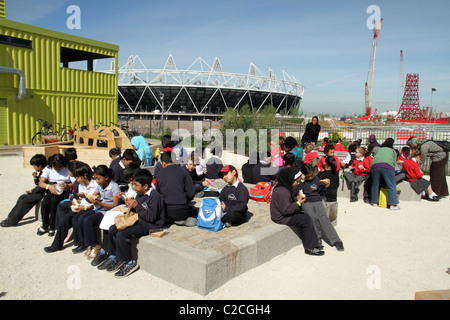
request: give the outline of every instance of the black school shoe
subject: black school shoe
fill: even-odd
[[[12,227],[17,225],[18,224],[14,224],[10,219],[6,218],[6,219],[0,222],[0,226],[3,227]]]
[[[86,251],[87,247],[83,245],[80,245],[76,247],[77,248],[72,249],[72,251],[75,255],[76,254]]]
[[[338,251],[344,251],[344,249],[343,242],[341,241],[337,241],[334,245]]]
[[[317,248],[312,248],[314,249],[305,249],[305,254],[316,256],[320,256],[324,255],[324,251],[322,251]]]
[[[114,275],[117,278],[124,278],[126,277],[138,269],[139,267],[136,260],[132,260],[132,263],[130,264],[124,263],[120,268]]]
[[[62,249],[57,247],[51,246],[47,246],[49,247],[45,247],[44,250],[45,252],[50,253],[51,253],[62,250]]]

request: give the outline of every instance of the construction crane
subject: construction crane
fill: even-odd
[[[383,19],[381,19],[378,24],[374,27],[373,32],[373,40],[371,56],[371,61],[365,85],[365,114],[363,117],[364,119],[371,120],[372,118],[372,101],[374,81],[375,67],[376,62],[377,44],[378,37],[380,33],[383,23]]]

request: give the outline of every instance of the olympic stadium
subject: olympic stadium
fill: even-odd
[[[130,56],[124,66],[119,69],[118,98],[119,117],[127,116],[139,119],[153,119],[162,115],[167,119],[196,120],[217,118],[225,111],[231,108],[238,110],[245,105],[249,105],[251,109],[260,112],[267,104],[275,107],[278,113],[288,114],[301,103],[305,87],[283,70],[282,78],[278,78],[270,68],[268,75],[264,74],[251,62],[247,74],[231,73],[223,71],[219,58],[215,58],[211,66],[199,57],[187,69],[178,69],[173,56],[169,55],[163,69],[147,69],[138,56]]]

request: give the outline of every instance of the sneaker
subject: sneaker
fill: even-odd
[[[92,260],[91,265],[94,266],[98,266],[106,260],[109,256],[107,253],[102,250],[101,250],[99,254]]]
[[[113,260],[109,259],[111,261],[107,267],[106,270],[108,272],[114,272],[118,270],[125,262],[124,261],[120,261],[116,259]]]
[[[371,206],[375,207],[379,207],[377,203],[370,203]]]
[[[111,259],[111,257],[109,257],[106,259],[96,267],[98,268],[96,269],[101,270],[107,270],[110,265],[114,263],[114,259]]]
[[[197,225],[197,218],[193,217],[188,217],[186,220],[178,221],[173,222],[177,225],[182,226],[193,227]]]
[[[314,249],[305,249],[305,254],[316,256],[320,256],[324,255],[324,251],[322,251],[317,248],[312,248]]]
[[[37,231],[37,235],[41,236],[42,235],[43,235],[48,232],[46,229],[41,226],[40,226]]]
[[[126,277],[135,271],[139,268],[139,266],[135,260],[132,260],[130,264],[128,263],[124,263],[120,268],[114,275],[117,278],[124,278]]]
[[[344,251],[344,249],[343,242],[341,241],[337,241],[334,245],[338,251]]]
[[[388,209],[393,210],[400,210],[400,207],[397,205],[393,206],[389,206],[391,207]]]

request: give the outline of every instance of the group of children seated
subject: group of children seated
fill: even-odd
[[[37,186],[20,197],[6,219],[0,223],[2,227],[15,226],[36,205],[40,203],[42,224],[37,231],[38,235],[48,234],[54,241],[43,249],[48,253],[63,250],[71,228],[75,254],[82,253],[99,269],[114,273],[119,278],[127,276],[138,269],[137,261],[132,258],[131,239],[145,236],[170,224],[191,227],[196,226],[198,210],[191,202],[196,197],[202,197],[215,179],[223,179],[227,184],[214,195],[219,198],[224,214],[221,220],[226,228],[246,223],[249,197],[248,186],[243,185],[267,181],[273,186],[270,204],[270,213],[273,222],[298,227],[306,254],[319,256],[324,254],[322,240],[340,251],[344,250],[343,243],[327,216],[325,208],[337,201],[340,167],[352,169],[343,173],[351,193],[351,201],[358,201],[359,186],[364,182],[366,191],[369,182],[371,163],[376,148],[369,151],[355,142],[349,146],[347,159],[341,161],[334,154],[335,146],[328,142],[323,148],[324,156],[320,157],[311,143],[301,148],[294,137],[280,138],[280,146],[273,145],[271,152],[250,155],[249,162],[242,166],[243,181],[239,178],[238,170],[231,165],[224,166],[221,159],[222,151],[220,147],[211,148],[212,156],[206,162],[204,148],[200,148],[189,154],[182,147],[173,145],[168,135],[162,138],[162,150],[155,165],[154,176],[147,168],[142,168],[140,159],[135,149],[127,149],[122,153],[116,149],[110,149],[111,164],[92,167],[78,159],[74,147],[66,150],[65,155],[55,154],[48,158],[38,153],[29,160],[35,171],[33,177]],[[418,162],[421,155],[416,153],[409,155],[409,149],[404,147],[397,161],[406,178],[417,193],[427,192],[430,200],[434,199],[430,183],[422,177]],[[119,208],[135,211],[139,218],[136,223],[123,229],[118,229],[114,222],[105,223],[105,216]],[[371,194],[368,190],[364,195],[364,200],[368,202]],[[102,238],[97,232],[102,229]]]

